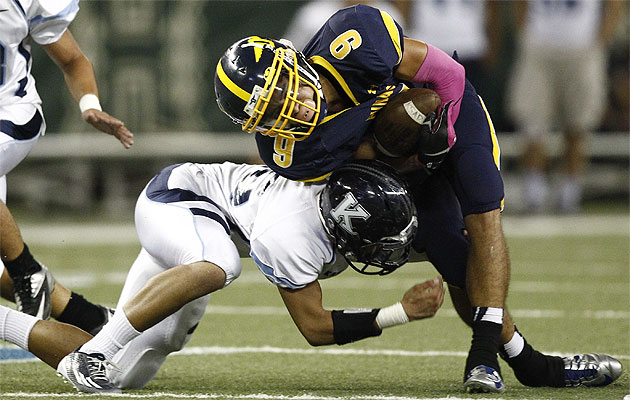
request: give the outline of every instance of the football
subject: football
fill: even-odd
[[[376,114],[372,129],[378,149],[385,155],[391,157],[409,157],[417,152],[422,131],[430,129],[430,125],[424,119],[432,112],[437,113],[441,100],[435,91],[425,88],[412,88],[391,98],[385,107]]]

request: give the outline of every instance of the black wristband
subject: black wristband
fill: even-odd
[[[380,309],[377,308],[370,311],[356,310],[336,310],[332,311],[332,315],[335,341],[338,345],[342,345],[348,343],[363,339],[368,337],[379,336],[382,332],[375,323],[375,319]]]

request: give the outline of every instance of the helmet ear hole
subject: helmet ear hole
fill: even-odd
[[[406,182],[388,165],[376,160],[356,160],[342,166],[332,173],[319,199],[321,217],[328,232],[332,232],[339,251],[353,268],[363,274],[389,274],[405,263],[410,255],[412,242],[417,231],[417,215],[415,206],[408,191]],[[364,263],[363,267],[357,267],[353,263]]]

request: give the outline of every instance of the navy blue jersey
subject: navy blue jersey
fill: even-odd
[[[354,6],[340,11],[330,18],[303,50],[318,72],[330,80],[348,105],[355,105],[333,116],[327,116],[304,141],[285,141],[257,134],[259,150],[264,161],[276,172],[291,179],[307,179],[320,178],[350,158],[364,136],[373,115],[390,96],[399,93],[404,87],[393,77],[402,56],[402,30],[393,20],[378,10],[365,6]],[[491,119],[481,99],[467,80],[456,125],[457,140],[439,169],[427,179],[424,171],[417,171],[407,175],[418,211],[419,230],[414,242],[414,248],[419,251],[426,251],[428,258],[449,283],[465,289],[468,240],[463,233],[465,216],[494,210],[503,206],[503,184],[499,170],[499,147]],[[388,95],[377,96],[386,92],[387,85],[397,88]],[[281,144],[274,149],[275,142]]]
[[[339,11],[331,17],[305,47],[304,54],[319,73],[325,75],[335,87],[345,103],[352,106],[334,115],[327,115],[305,140],[292,140],[278,136],[272,137],[257,133],[256,138],[259,153],[263,161],[273,170],[284,177],[295,180],[315,180],[322,179],[350,158],[363,138],[377,111],[385,105],[389,97],[403,91],[404,85],[396,80],[393,75],[402,58],[403,46],[402,28],[387,14],[372,7],[357,5]]]

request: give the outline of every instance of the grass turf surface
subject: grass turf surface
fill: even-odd
[[[463,367],[471,333],[456,316],[448,298],[435,318],[388,329],[379,337],[344,346],[331,346],[315,349],[309,347],[285,311],[277,291],[257,270],[250,260],[244,260],[243,275],[227,288],[213,295],[207,313],[186,349],[201,351],[201,355],[187,354],[171,356],[151,383],[143,390],[125,392],[124,398],[170,399],[175,398],[294,398],[298,399],[386,398],[393,397],[413,399],[467,398],[538,399],[621,399],[630,393],[630,379],[626,371],[616,383],[605,388],[581,388],[563,389],[529,388],[518,383],[507,364],[501,362],[507,392],[501,395],[469,395],[461,391]],[[627,235],[508,238],[512,261],[512,283],[508,303],[519,328],[534,347],[542,351],[559,353],[602,352],[620,357],[626,369],[630,362],[629,277],[629,248]],[[138,244],[119,246],[75,246],[67,244],[59,246],[31,245],[32,253],[52,269],[59,281],[94,301],[115,305],[126,272],[138,251]],[[325,306],[329,308],[372,307],[384,306],[399,300],[403,292],[413,284],[437,275],[429,263],[407,265],[388,277],[366,277],[349,270],[339,276],[322,282]],[[0,399],[96,398],[77,394],[48,367],[39,362],[0,364]],[[375,350],[373,354],[363,354],[360,350]]]

